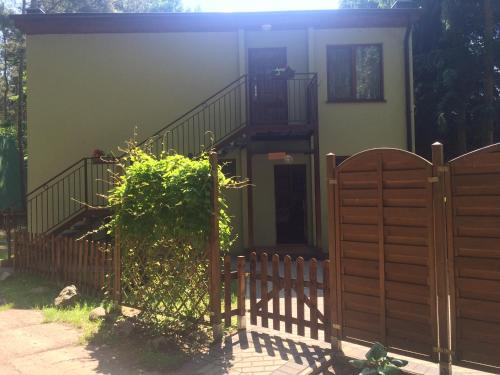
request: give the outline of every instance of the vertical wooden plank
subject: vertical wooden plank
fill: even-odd
[[[341,298],[342,294],[341,285],[341,236],[340,219],[339,176],[336,167],[336,155],[331,153],[326,156],[328,210],[328,245],[330,264],[329,283],[330,321],[332,334],[330,339],[333,350],[341,350],[342,345],[341,340],[343,335],[342,328],[342,303]]]
[[[437,287],[438,311],[439,349],[439,360],[440,374],[443,375],[451,374],[452,369],[451,364],[452,360],[451,355],[449,308],[449,298],[447,252],[446,218],[445,195],[445,175],[443,148],[441,144],[437,142],[432,145],[432,153],[433,175],[439,180],[433,184],[434,228],[435,240]]]
[[[88,240],[84,240],[83,243],[83,255],[82,276],[82,288],[85,293],[88,293],[88,262],[89,248],[89,244]]]
[[[62,245],[63,247],[63,281],[66,285],[67,283],[69,278],[68,275],[68,244],[69,242],[67,237],[65,237],[64,236]]]
[[[99,268],[100,274],[100,278],[99,287],[100,293],[103,293],[104,291],[106,279],[105,278],[105,274],[106,254],[106,249],[105,244],[101,243],[99,243],[100,263]]]
[[[280,329],[280,300],[279,296],[280,290],[279,262],[279,254],[274,254],[272,258],[272,288],[273,310],[273,329],[278,330]]]
[[[445,175],[446,203],[445,201],[446,207],[447,243],[448,265],[448,274],[447,274],[450,297],[450,330],[451,340],[450,347],[453,353],[457,353],[457,331],[456,327],[457,321],[456,291],[455,278],[455,268],[454,225],[454,214],[452,189],[453,177],[452,163],[447,163],[447,168]]]
[[[114,288],[113,286],[114,292],[114,301],[116,305],[121,304],[121,238],[120,233],[118,230],[115,235],[114,251],[113,256],[113,274]]]
[[[77,274],[78,286],[81,289],[83,286],[82,280],[83,270],[83,249],[84,241],[80,240],[75,243],[78,245],[78,256],[77,271],[76,269]]]
[[[257,275],[257,256],[255,252],[250,253],[250,322],[253,326],[257,324],[257,311],[256,307],[257,301],[256,293]]]
[[[225,326],[228,327],[231,325],[231,267],[231,257],[227,254],[224,259],[224,318]]]
[[[304,307],[305,302],[304,301],[304,260],[301,256],[297,260],[296,290],[297,296],[297,319],[298,323],[297,330],[298,335],[303,336],[305,335]]]
[[[212,213],[210,217],[210,228],[208,244],[209,248],[210,286],[211,312],[213,332],[215,341],[222,339],[221,312],[221,301],[220,258],[219,223],[219,204],[218,202],[219,196],[218,167],[217,152],[211,152],[209,156],[211,169],[211,178],[212,182],[211,191],[211,207]]]
[[[285,307],[284,305],[285,311],[285,331],[288,333],[292,333],[292,296],[291,292],[292,288],[291,263],[291,257],[287,254],[284,259],[284,289]]]
[[[310,310],[310,322],[311,326],[310,330],[311,334],[311,338],[318,339],[318,309],[317,286],[317,260],[313,258],[310,262],[309,275],[309,280],[310,284],[309,288]]]
[[[246,329],[246,320],[245,303],[246,289],[245,266],[245,256],[237,256],[237,281],[238,287],[237,297],[237,301],[238,317],[237,315],[238,323],[238,329],[241,330]]]
[[[91,241],[91,263],[92,285],[92,290],[94,295],[97,295],[98,291],[98,274],[99,276],[98,269],[97,254],[98,254],[95,241]]]
[[[377,213],[378,217],[377,219],[378,233],[379,281],[379,301],[380,305],[379,310],[379,339],[382,344],[387,345],[386,330],[386,307],[385,276],[385,249],[384,223],[383,178],[383,156],[382,152],[378,152],[377,169],[377,190],[378,194],[377,201]]]
[[[331,336],[332,332],[331,328],[331,312],[330,289],[330,260],[325,260],[323,263],[323,287],[324,319],[325,319],[324,326],[324,340],[327,342],[331,342]]]
[[[268,275],[267,267],[268,263],[268,256],[266,253],[262,253],[260,259],[260,289],[262,309],[261,308],[262,313],[261,317],[262,317],[261,323],[263,327],[268,328],[268,296],[267,298],[268,290],[268,283],[267,279]]]

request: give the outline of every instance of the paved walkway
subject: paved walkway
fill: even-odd
[[[116,353],[111,348],[103,346],[78,346],[79,331],[66,325],[54,323],[44,324],[42,314],[36,311],[11,309],[0,313],[0,375],[51,375],[55,374],[88,375],[102,374],[117,375],[156,375],[140,368],[122,353]],[[263,374],[286,375],[302,375],[313,373],[330,359],[329,344],[251,325],[248,330],[228,336],[220,346],[212,348],[206,355],[198,357],[172,373],[182,375]],[[437,364],[407,358],[410,362],[407,370],[415,373],[429,375],[438,375]],[[368,348],[344,342],[344,353],[349,357],[361,358]],[[454,367],[454,375],[477,375],[485,373]],[[340,371],[335,372],[336,366],[331,366],[320,373],[342,375]]]

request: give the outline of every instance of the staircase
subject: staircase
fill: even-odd
[[[27,225],[29,233],[42,234],[62,234],[75,235],[88,229],[87,222],[93,225],[111,214],[106,207],[106,195],[114,183],[114,178],[119,170],[118,162],[124,155],[117,158],[96,158],[88,157],[80,159],[27,194]],[[256,89],[245,74],[229,84],[184,114],[162,128],[138,145],[158,156],[164,151],[174,150],[178,153],[188,156],[197,155],[204,150],[214,148],[218,150],[238,144],[244,146],[247,139],[263,131],[262,127],[252,126],[250,118],[252,102],[258,99]],[[299,123],[311,125],[315,120],[314,111],[309,111],[311,106],[317,106],[317,79],[315,74],[304,73],[287,80],[288,89],[296,102],[300,97],[300,110],[295,103],[290,113],[300,113],[301,119],[293,119],[293,126],[297,127]],[[272,131],[272,127],[265,127],[266,132]],[[279,128],[282,133],[284,124],[280,123]]]

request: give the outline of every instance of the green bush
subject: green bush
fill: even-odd
[[[193,159],[179,155],[164,154],[158,158],[138,148],[131,148],[126,159],[122,164],[123,174],[116,177],[117,182],[110,192],[108,199],[113,212],[108,228],[112,232],[119,231],[122,256],[122,289],[123,303],[142,309],[141,321],[162,333],[192,330],[192,326],[208,320],[208,266],[207,247],[212,211],[211,200],[212,178],[208,154],[202,154],[199,158]],[[228,251],[234,239],[231,231],[230,218],[226,211],[227,205],[223,194],[219,194],[219,216],[221,257]],[[233,186],[234,180],[225,177],[219,166],[218,177],[221,190]]]

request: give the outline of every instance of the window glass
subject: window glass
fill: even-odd
[[[378,45],[355,45],[353,46],[329,46],[327,52],[328,86],[328,101],[334,101],[379,100],[383,99],[382,86],[382,48]]]
[[[381,59],[380,48],[377,46],[365,46],[355,48],[356,54],[356,99],[369,100],[381,99]]]
[[[352,76],[352,52],[350,47],[334,47],[329,49],[328,64],[328,68],[329,98],[342,99],[349,99],[353,97]]]

